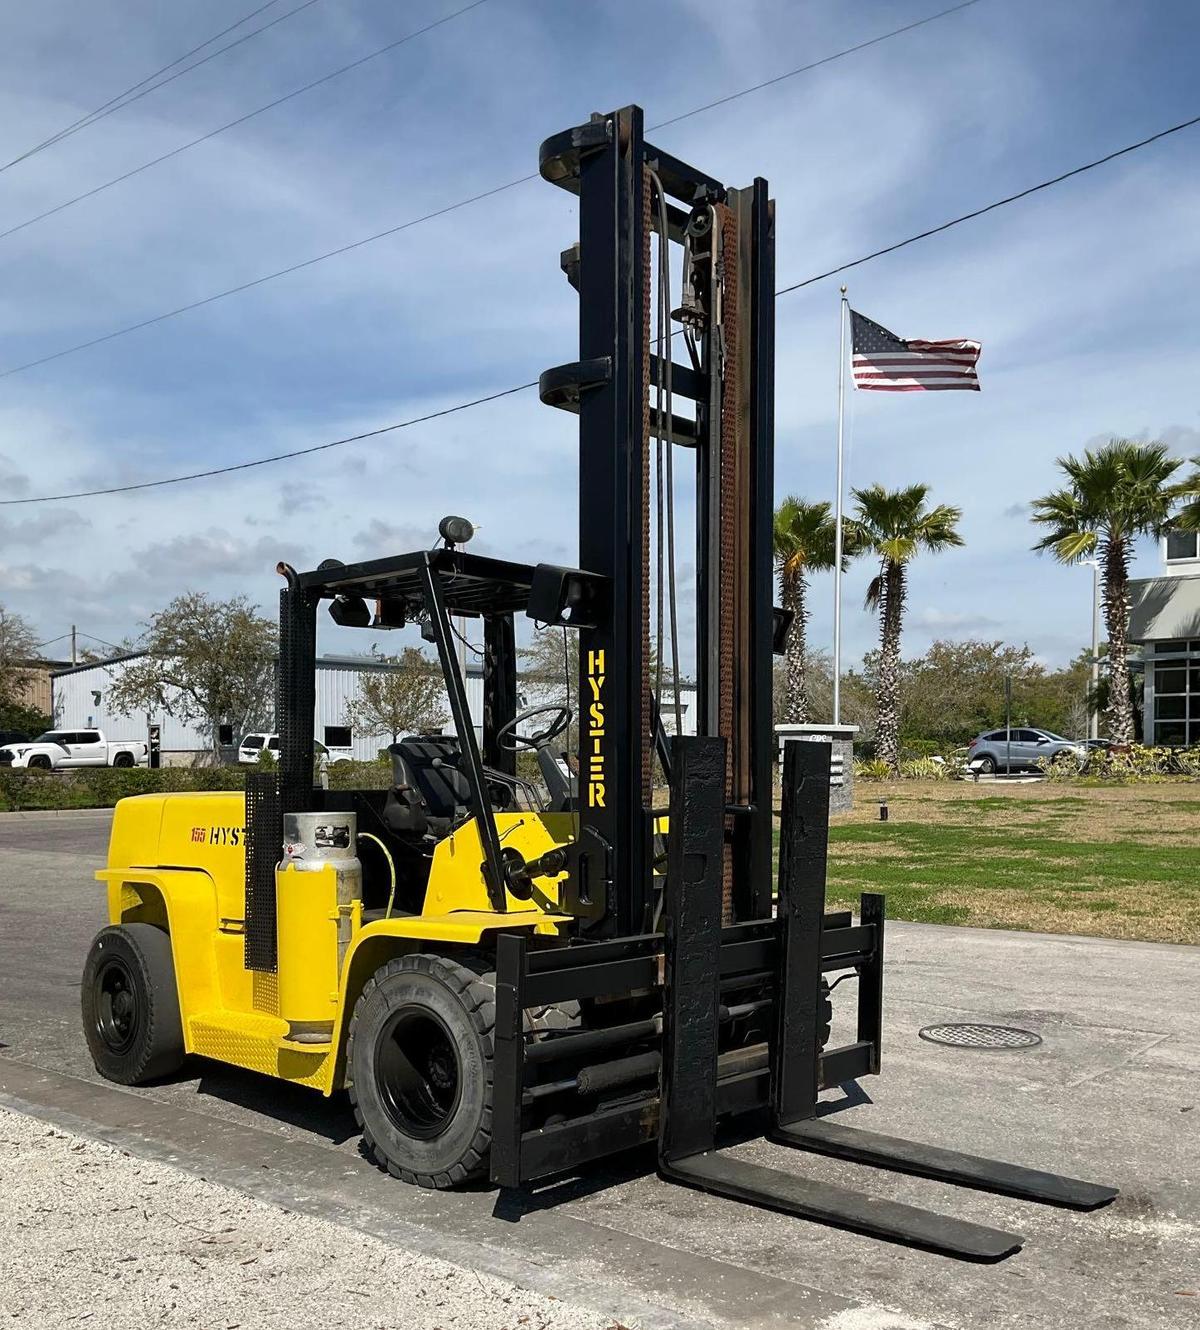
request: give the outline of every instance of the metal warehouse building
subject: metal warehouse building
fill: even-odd
[[[161,723],[161,750],[165,764],[186,765],[210,751],[208,730],[184,724],[166,714],[130,714],[111,711],[107,703],[109,689],[129,661],[142,658],[143,653],[132,653],[101,662],[96,662],[57,671],[51,676],[54,725],[61,729],[100,728],[110,740],[145,739],[148,724]],[[317,659],[316,684],[315,737],[336,755],[371,761],[390,740],[387,736],[356,733],[350,729],[346,708],[357,692],[362,674],[397,668],[372,657],[322,656]],[[482,666],[470,657],[466,663],[466,685],[469,704],[478,735],[482,721],[483,689]],[[544,685],[535,679],[518,680],[519,706],[538,706],[544,698]],[[694,688],[685,682],[679,689],[685,733],[694,733]],[[243,737],[230,726],[222,728],[221,743],[232,750]],[[260,729],[273,730],[273,720],[265,717]]]

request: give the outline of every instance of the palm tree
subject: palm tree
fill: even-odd
[[[885,762],[894,773],[898,768],[899,744],[899,708],[898,689],[901,635],[906,595],[907,566],[922,549],[934,553],[965,543],[955,526],[962,517],[961,509],[945,505],[927,507],[928,485],[917,484],[890,492],[880,485],[851,490],[856,506],[854,528],[858,545],[880,557],[880,570],[868,587],[866,605],[880,614],[880,655],[876,694],[877,727],[875,756]]]
[[[1172,519],[1177,500],[1188,492],[1188,484],[1172,480],[1182,461],[1169,456],[1166,444],[1115,438],[1096,450],[1085,449],[1081,457],[1069,456],[1058,459],[1057,466],[1067,476],[1068,485],[1032,501],[1032,520],[1046,528],[1046,535],[1032,548],[1051,551],[1058,560],[1069,565],[1091,555],[1099,558],[1103,572],[1103,604],[1109,647],[1109,686],[1106,713],[1111,739],[1124,745],[1134,740],[1134,721],[1128,672],[1129,564],[1136,538],[1149,534],[1160,535]]]
[[[807,606],[807,576],[810,572],[831,570],[834,566],[836,549],[836,523],[828,502],[813,503],[795,496],[787,496],[774,514],[773,541],[776,566],[780,575],[782,606],[793,615],[786,639],[786,689],[782,719],[788,723],[805,723],[810,719],[807,682],[806,631],[809,614]],[[854,551],[853,530],[843,522],[843,567]]]
[[[1184,505],[1172,522],[1173,526],[1181,530],[1200,531],[1200,455],[1191,459],[1192,471],[1179,487],[1180,497],[1185,500]]]

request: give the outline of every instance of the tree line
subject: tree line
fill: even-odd
[[[1064,671],[1044,671],[1028,649],[996,642],[934,643],[925,656],[905,662],[900,650],[912,560],[962,545],[960,508],[930,502],[930,486],[916,483],[893,491],[877,485],[851,490],[852,507],[843,524],[843,563],[865,556],[878,562],[865,602],[879,620],[879,647],[843,679],[846,718],[873,736],[876,754],[895,770],[905,736],[956,744],[1003,720],[996,709],[1006,675],[1017,681],[1014,720],[1077,733],[1084,727],[1078,713],[1087,661],[1082,656]],[[1136,539],[1172,528],[1200,532],[1200,459],[1174,459],[1162,443],[1114,439],[1096,449],[1058,459],[1064,485],[1032,501],[1031,518],[1041,536],[1033,547],[1069,564],[1094,556],[1100,563],[1109,659],[1103,702],[1109,736],[1120,744],[1136,738],[1135,700],[1128,668],[1129,567]],[[225,601],[188,591],[153,616],[133,650],[143,653],[117,674],[109,690],[109,708],[130,713],[169,714],[205,730],[216,755],[222,724],[240,731],[267,724],[273,710],[278,629],[242,596]],[[807,647],[808,578],[834,566],[836,531],[830,505],[789,496],[775,513],[774,546],[784,608],[791,612],[777,720],[801,723],[832,712],[824,692],[833,686],[827,659]],[[361,733],[391,737],[444,724],[440,673],[420,648],[407,647],[397,656],[377,655],[378,670],[365,673],[350,707],[352,726]],[[0,607],[0,728],[34,729],[41,721],[20,704],[37,644],[27,622]],[[576,679],[570,639],[564,648],[557,636],[537,640],[525,655],[535,674]]]
[[[993,640],[935,640],[922,655],[900,660],[897,683],[897,721],[900,759],[952,752],[983,731],[1002,727],[1005,722],[1005,679],[1012,681],[1011,723],[1015,727],[1035,725],[1066,735],[1078,735],[1086,732],[1091,698],[1088,651],[1083,650],[1066,666],[1051,670],[1038,660],[1030,647]],[[860,752],[873,755],[876,742],[876,697],[879,669],[878,649],[868,652],[859,665],[844,670],[841,682],[841,713],[843,722],[857,726]],[[810,649],[807,668],[811,715],[831,715],[833,669],[829,652]],[[787,687],[785,661],[776,665],[775,721],[784,721]]]
[[[911,711],[922,680],[937,679],[932,712],[921,721],[924,736],[966,741],[969,716],[982,720],[974,732],[996,725],[995,702],[955,706],[952,698],[965,687],[1001,688],[1005,671],[1041,688],[1028,647],[1014,648],[998,643],[936,643],[924,659],[904,665],[901,646],[909,566],[919,553],[937,553],[964,543],[958,528],[962,509],[929,503],[929,485],[917,484],[891,491],[877,485],[851,491],[852,511],[842,519],[843,568],[858,556],[878,560],[878,570],[868,586],[866,604],[879,618],[879,648],[866,659],[862,673],[846,677],[849,722],[864,724],[852,714],[861,707],[863,688],[869,689],[869,717],[865,727],[873,735],[876,756],[898,769],[901,736],[917,723]],[[1114,438],[1104,445],[1056,461],[1066,484],[1032,501],[1031,520],[1041,533],[1033,548],[1069,565],[1094,557],[1100,562],[1108,658],[1103,707],[1110,738],[1121,745],[1136,739],[1134,695],[1128,665],[1129,567],[1138,537],[1163,534],[1168,528],[1200,531],[1200,462],[1173,458],[1165,444]],[[786,641],[781,720],[804,724],[818,713],[812,698],[814,660],[807,645],[808,575],[835,568],[837,526],[829,504],[789,495],[775,512],[774,547],[783,608],[793,614]],[[1048,700],[1036,723],[1051,729],[1053,710]]]

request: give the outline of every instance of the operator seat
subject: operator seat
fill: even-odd
[[[445,831],[467,816],[470,803],[470,785],[460,766],[461,755],[457,739],[452,736],[423,736],[418,738],[407,738],[389,746],[388,752],[392,757],[394,786],[402,804],[418,804],[431,830]]]

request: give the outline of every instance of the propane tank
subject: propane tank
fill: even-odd
[[[278,979],[280,1014],[289,1024],[288,1040],[298,1043],[325,1043],[330,1039],[342,967],[351,936],[352,920],[351,903],[362,898],[362,865],[356,854],[356,814],[352,812],[285,813],[283,856],[277,875],[277,914],[280,961]]]

